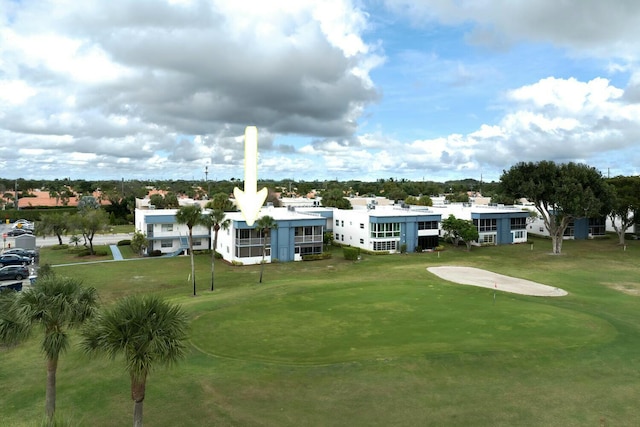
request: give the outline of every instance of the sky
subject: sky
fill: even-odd
[[[0,0],[0,178],[83,179],[223,180],[244,178],[244,129],[250,125],[258,127],[258,179],[359,180],[397,179],[441,181],[471,178],[497,182],[504,171],[521,161],[583,162],[598,169],[605,176],[640,174],[640,3],[636,0],[287,0],[254,1],[208,0]]]

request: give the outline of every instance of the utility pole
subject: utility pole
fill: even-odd
[[[210,188],[208,180],[208,165],[205,165],[205,181],[207,184],[207,195],[208,199],[210,197],[209,192],[210,194]]]
[[[18,186],[17,181],[18,180],[14,181],[14,185],[15,201],[15,209],[18,210],[19,210],[19,205],[18,200],[19,202],[18,191]]]

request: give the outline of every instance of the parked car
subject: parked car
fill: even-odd
[[[22,291],[23,285],[21,281],[19,282],[12,283],[6,284],[1,284],[0,287],[0,292],[7,291],[15,291],[19,292]]]
[[[29,235],[33,234],[31,230],[19,228],[15,228],[17,229],[12,229],[7,232],[7,235],[12,237],[21,236],[19,235],[29,234]]]
[[[11,225],[12,230],[13,229],[20,229],[33,230],[34,228],[34,223],[24,219],[21,219],[16,221]]]
[[[23,265],[25,266],[31,263],[31,259],[17,255],[13,254],[9,254],[5,255],[0,255],[0,268],[9,265]]]
[[[25,266],[19,265],[11,265],[0,268],[0,280],[22,280],[28,278],[30,274],[29,268]]]
[[[11,248],[13,249],[8,249],[4,250],[2,254],[4,255],[13,254],[28,258],[35,260],[38,256],[38,252],[34,250],[19,248]]]

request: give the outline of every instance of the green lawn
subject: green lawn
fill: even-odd
[[[174,368],[156,370],[149,379],[144,416],[146,425],[177,426],[569,426],[640,426],[640,411],[636,396],[640,395],[640,242],[630,241],[625,252],[612,238],[598,241],[566,242],[561,256],[549,255],[551,243],[541,239],[530,245],[445,250],[441,253],[379,256],[365,255],[358,263],[343,260],[338,249],[331,260],[266,265],[263,284],[257,284],[260,266],[234,267],[216,263],[216,292],[210,293],[210,256],[197,256],[198,297],[191,297],[189,257],[153,258],[55,268],[56,273],[77,276],[98,289],[104,305],[135,292],[153,292],[182,305],[192,315],[190,352],[186,360]],[[131,423],[132,411],[128,379],[120,360],[88,359],[74,347],[59,361],[57,415],[70,425],[119,426]],[[4,391],[0,404],[2,426],[38,426],[44,414],[45,364],[35,339],[16,348],[1,350],[0,383]],[[426,272],[426,267],[446,264],[472,266],[560,287],[570,292],[563,298],[538,298],[498,292],[494,301],[493,290],[452,284]],[[55,251],[42,250],[41,261],[54,264]]]

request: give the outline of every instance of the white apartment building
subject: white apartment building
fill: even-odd
[[[478,229],[479,235],[478,244],[491,245],[522,243],[527,242],[527,223],[530,215],[530,211],[522,207],[514,206],[505,206],[475,205],[468,203],[449,203],[431,207],[432,210],[440,215],[442,219],[446,219],[451,215],[459,219],[472,220]]]
[[[163,254],[173,254],[186,253],[188,249],[188,226],[181,224],[177,224],[175,217],[177,209],[135,209],[135,230],[141,232],[146,235],[149,245],[147,249],[147,255],[155,250],[159,250]],[[192,231],[193,237],[193,246],[194,250],[205,250],[211,247],[210,230],[206,227],[199,225],[194,227]]]
[[[248,265],[262,263],[263,247],[266,239],[266,251],[265,262],[280,261],[300,261],[305,254],[322,254],[325,225],[327,221],[326,216],[331,214],[331,210],[324,208],[317,208],[325,214],[315,212],[310,208],[306,209],[290,207],[277,207],[269,206],[261,208],[258,217],[267,215],[272,217],[277,225],[276,229],[271,230],[268,237],[263,236],[256,228],[256,224],[248,226],[241,212],[228,212],[225,217],[231,221],[228,230],[219,230],[216,251],[220,253],[227,262]]]
[[[403,248],[408,252],[415,252],[417,248],[424,250],[435,248],[438,244],[438,226],[441,218],[439,214],[425,208],[418,209],[370,204],[365,208],[358,208],[351,210],[333,209],[333,237],[335,242],[360,248],[371,251],[387,251],[393,253],[400,252]]]

